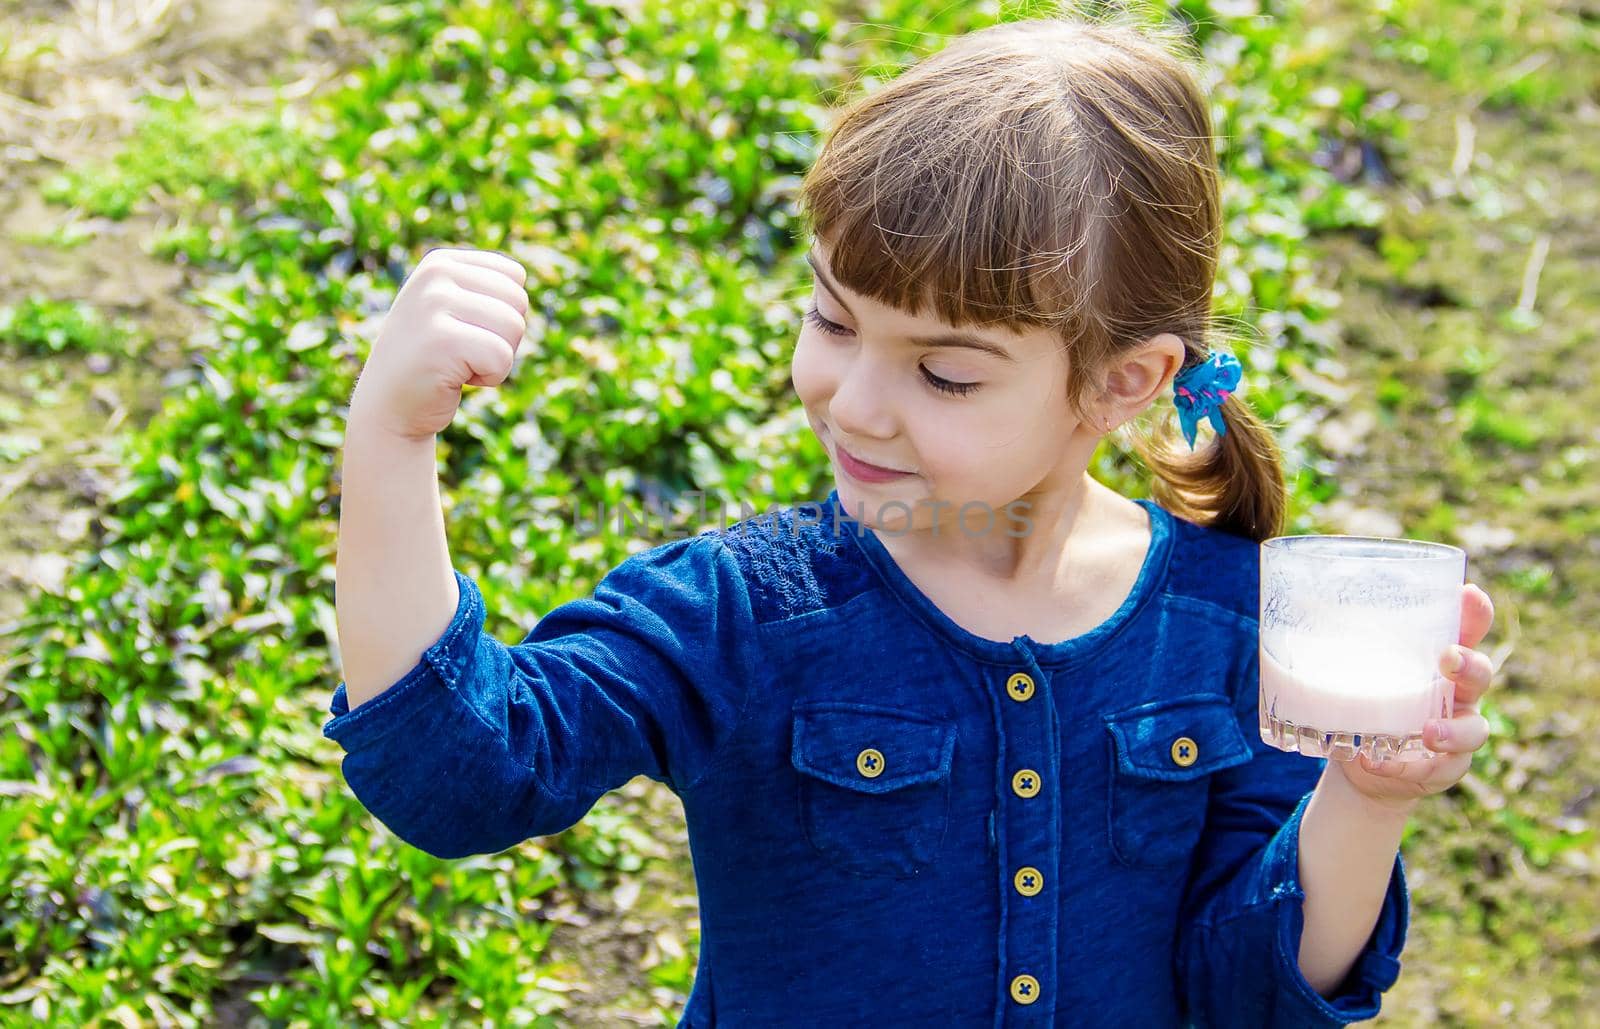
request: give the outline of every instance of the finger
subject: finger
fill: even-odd
[[[1358,756],[1362,768],[1379,778],[1392,780],[1406,785],[1396,788],[1421,798],[1431,792],[1426,784],[1431,780],[1443,779],[1456,780],[1469,768],[1472,759],[1470,755],[1458,755],[1435,752],[1431,757],[1406,760],[1390,759],[1375,762],[1364,754]]]
[[[465,356],[467,367],[472,373],[462,384],[476,386],[498,386],[507,379],[514,364],[514,353],[501,338],[479,327],[461,323],[469,334]]]
[[[1396,779],[1405,778],[1405,773],[1413,766],[1425,763],[1420,761],[1402,761],[1394,759],[1376,760],[1361,752],[1358,756],[1358,761],[1364,770],[1379,777]]]
[[[519,262],[505,255],[492,251],[465,249],[451,251],[459,261],[497,270],[519,286],[525,286],[527,274],[524,266]]]
[[[526,289],[493,270],[478,265],[462,264],[450,265],[448,272],[450,279],[465,289],[500,300],[525,317],[530,306]]]
[[[1431,750],[1442,753],[1470,753],[1482,747],[1489,739],[1490,727],[1486,718],[1478,713],[1472,712],[1467,714],[1443,720],[1430,721],[1424,731],[1424,743]]]
[[[1476,647],[1487,633],[1493,621],[1494,611],[1492,600],[1482,588],[1472,583],[1463,586],[1462,599],[1462,611],[1459,643],[1468,647]]]
[[[1453,645],[1440,658],[1440,672],[1455,684],[1454,700],[1457,710],[1464,708],[1474,708],[1491,687],[1493,672],[1492,660],[1485,654]],[[1459,670],[1453,667],[1452,660],[1459,656],[1463,662]]]
[[[493,332],[515,350],[526,331],[526,322],[522,316],[502,301],[478,293],[466,292],[454,297],[448,308],[451,314],[458,320]]]
[[[1377,761],[1362,753],[1357,758],[1360,765],[1365,771],[1376,775],[1389,776],[1402,763],[1395,761]]]

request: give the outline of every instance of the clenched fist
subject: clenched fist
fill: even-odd
[[[401,287],[385,319],[352,395],[350,418],[374,419],[383,428],[407,439],[428,438],[444,429],[456,414],[463,385],[498,386],[510,373],[517,348],[527,328],[526,270],[518,261],[496,252],[459,248],[435,248],[426,253]]]

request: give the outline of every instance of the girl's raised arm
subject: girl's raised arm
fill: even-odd
[[[431,249],[403,284],[383,324],[351,398],[343,458],[335,598],[340,656],[351,706],[367,702],[412,665],[450,621],[458,599],[448,551],[436,472],[435,435],[453,419],[464,385],[497,385],[509,375],[517,346],[526,330],[526,271],[513,259],[491,251]]]

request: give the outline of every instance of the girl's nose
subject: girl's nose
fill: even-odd
[[[886,380],[870,368],[867,362],[858,359],[850,364],[842,376],[829,404],[832,420],[839,432],[850,438],[891,438],[895,433],[892,415],[888,402],[889,389]]]

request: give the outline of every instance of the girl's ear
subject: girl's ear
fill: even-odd
[[[1181,368],[1186,355],[1186,349],[1182,340],[1171,333],[1164,333],[1151,338],[1132,350],[1116,358],[1106,372],[1099,407],[1106,420],[1112,424],[1119,424],[1135,417],[1163,395]]]

